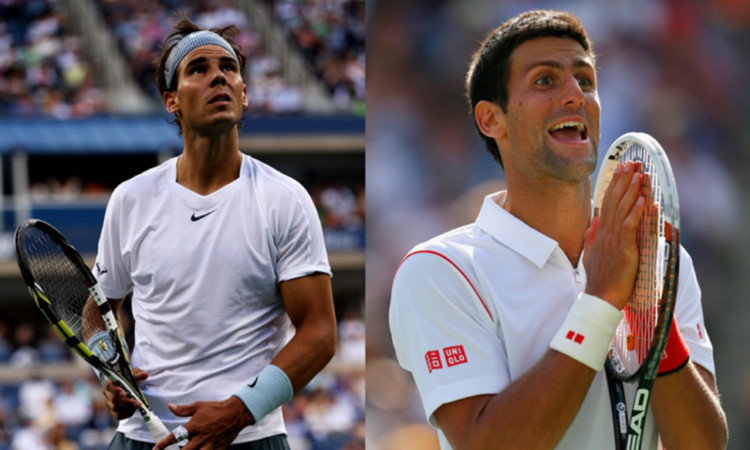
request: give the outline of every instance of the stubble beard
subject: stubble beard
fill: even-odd
[[[598,160],[598,141],[592,139],[593,146],[589,155],[581,158],[574,159],[560,155],[549,148],[543,142],[540,154],[540,162],[548,176],[563,182],[580,182],[589,178],[596,168]]]

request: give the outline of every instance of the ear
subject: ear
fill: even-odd
[[[176,91],[167,91],[163,93],[163,101],[167,111],[173,114],[177,113],[179,110],[179,101],[176,94]]]
[[[501,138],[507,136],[507,130],[505,118],[505,114],[500,106],[490,101],[483,100],[478,102],[474,109],[474,117],[479,129],[485,135],[492,138]]]
[[[241,96],[242,104],[243,108],[248,108],[249,104],[247,94],[247,85],[243,83],[242,98]]]

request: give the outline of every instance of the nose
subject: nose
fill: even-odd
[[[220,67],[216,66],[217,67],[212,67],[212,76],[210,85],[213,86],[218,85],[216,84],[226,85],[227,81],[226,78],[226,74],[222,71]]]
[[[560,102],[565,106],[570,106],[579,107],[584,105],[585,101],[585,95],[576,77],[571,74],[566,80],[566,90]]]

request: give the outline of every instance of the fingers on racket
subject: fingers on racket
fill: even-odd
[[[620,171],[615,176],[607,189],[607,194],[604,196],[609,198],[605,203],[611,205],[609,208],[603,208],[603,215],[602,219],[614,225],[618,226],[630,219],[629,215],[637,199],[641,189],[641,181],[642,177],[639,171],[639,165],[632,162],[628,162],[618,166]]]

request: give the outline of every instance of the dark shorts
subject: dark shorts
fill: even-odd
[[[232,445],[228,448],[234,450],[290,450],[285,434],[273,436],[256,441]],[[108,447],[108,450],[151,450],[154,444],[137,441],[128,439],[124,434],[117,432]]]

